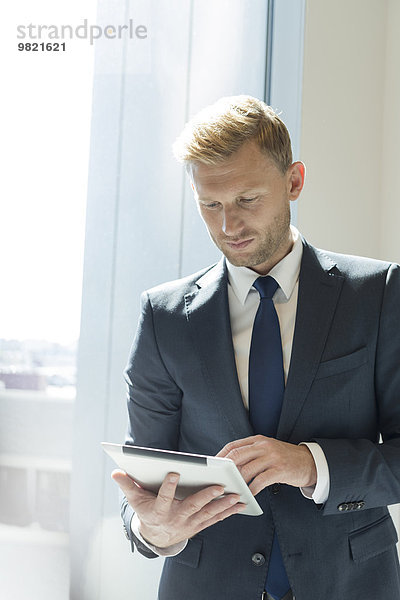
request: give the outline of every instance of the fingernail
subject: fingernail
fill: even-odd
[[[218,489],[213,489],[212,494],[215,497],[223,495],[224,491],[224,489],[222,488]]]

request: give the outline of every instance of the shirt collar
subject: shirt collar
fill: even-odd
[[[291,251],[278,263],[274,266],[268,274],[274,278],[278,283],[286,299],[289,300],[299,276],[303,247],[300,235],[297,229],[293,226],[291,226],[294,242]],[[251,291],[254,281],[260,276],[249,267],[239,267],[232,264],[226,259],[228,274],[228,281],[234,293],[243,306],[250,290]]]

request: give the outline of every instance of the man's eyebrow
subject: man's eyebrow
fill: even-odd
[[[238,193],[235,195],[235,199],[243,197],[255,196],[261,193],[263,191],[258,188],[247,188],[242,191]],[[199,201],[202,201],[213,202],[217,200],[216,198],[209,198],[211,197],[197,195]]]
[[[204,196],[200,197],[199,194],[197,197],[200,202],[214,202],[215,200],[215,199],[207,197],[202,197]]]

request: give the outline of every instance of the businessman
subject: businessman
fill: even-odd
[[[142,295],[142,311],[126,374],[129,390],[129,444],[229,457],[235,462],[264,511],[260,518],[241,515],[242,506],[236,494],[223,495],[223,489],[213,485],[180,502],[173,497],[179,478],[174,472],[167,475],[157,496],[139,487],[122,471],[112,474],[125,494],[121,512],[130,542],[146,557],[167,556],[159,588],[159,600],[256,600],[267,599],[280,600],[400,600],[400,572],[396,547],[397,535],[386,506],[400,501],[400,271],[397,265],[319,250],[311,246],[290,223],[290,203],[300,196],[306,171],[302,162],[293,162],[289,135],[283,121],[263,102],[248,96],[224,98],[199,113],[186,126],[174,147],[176,157],[184,162],[199,211],[211,238],[223,255],[218,263],[184,279],[158,286]]]

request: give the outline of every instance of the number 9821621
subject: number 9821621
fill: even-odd
[[[18,51],[37,52],[62,52],[66,51],[66,42],[61,43],[57,42],[46,42],[48,43],[43,42],[39,43],[22,42],[18,44]]]

